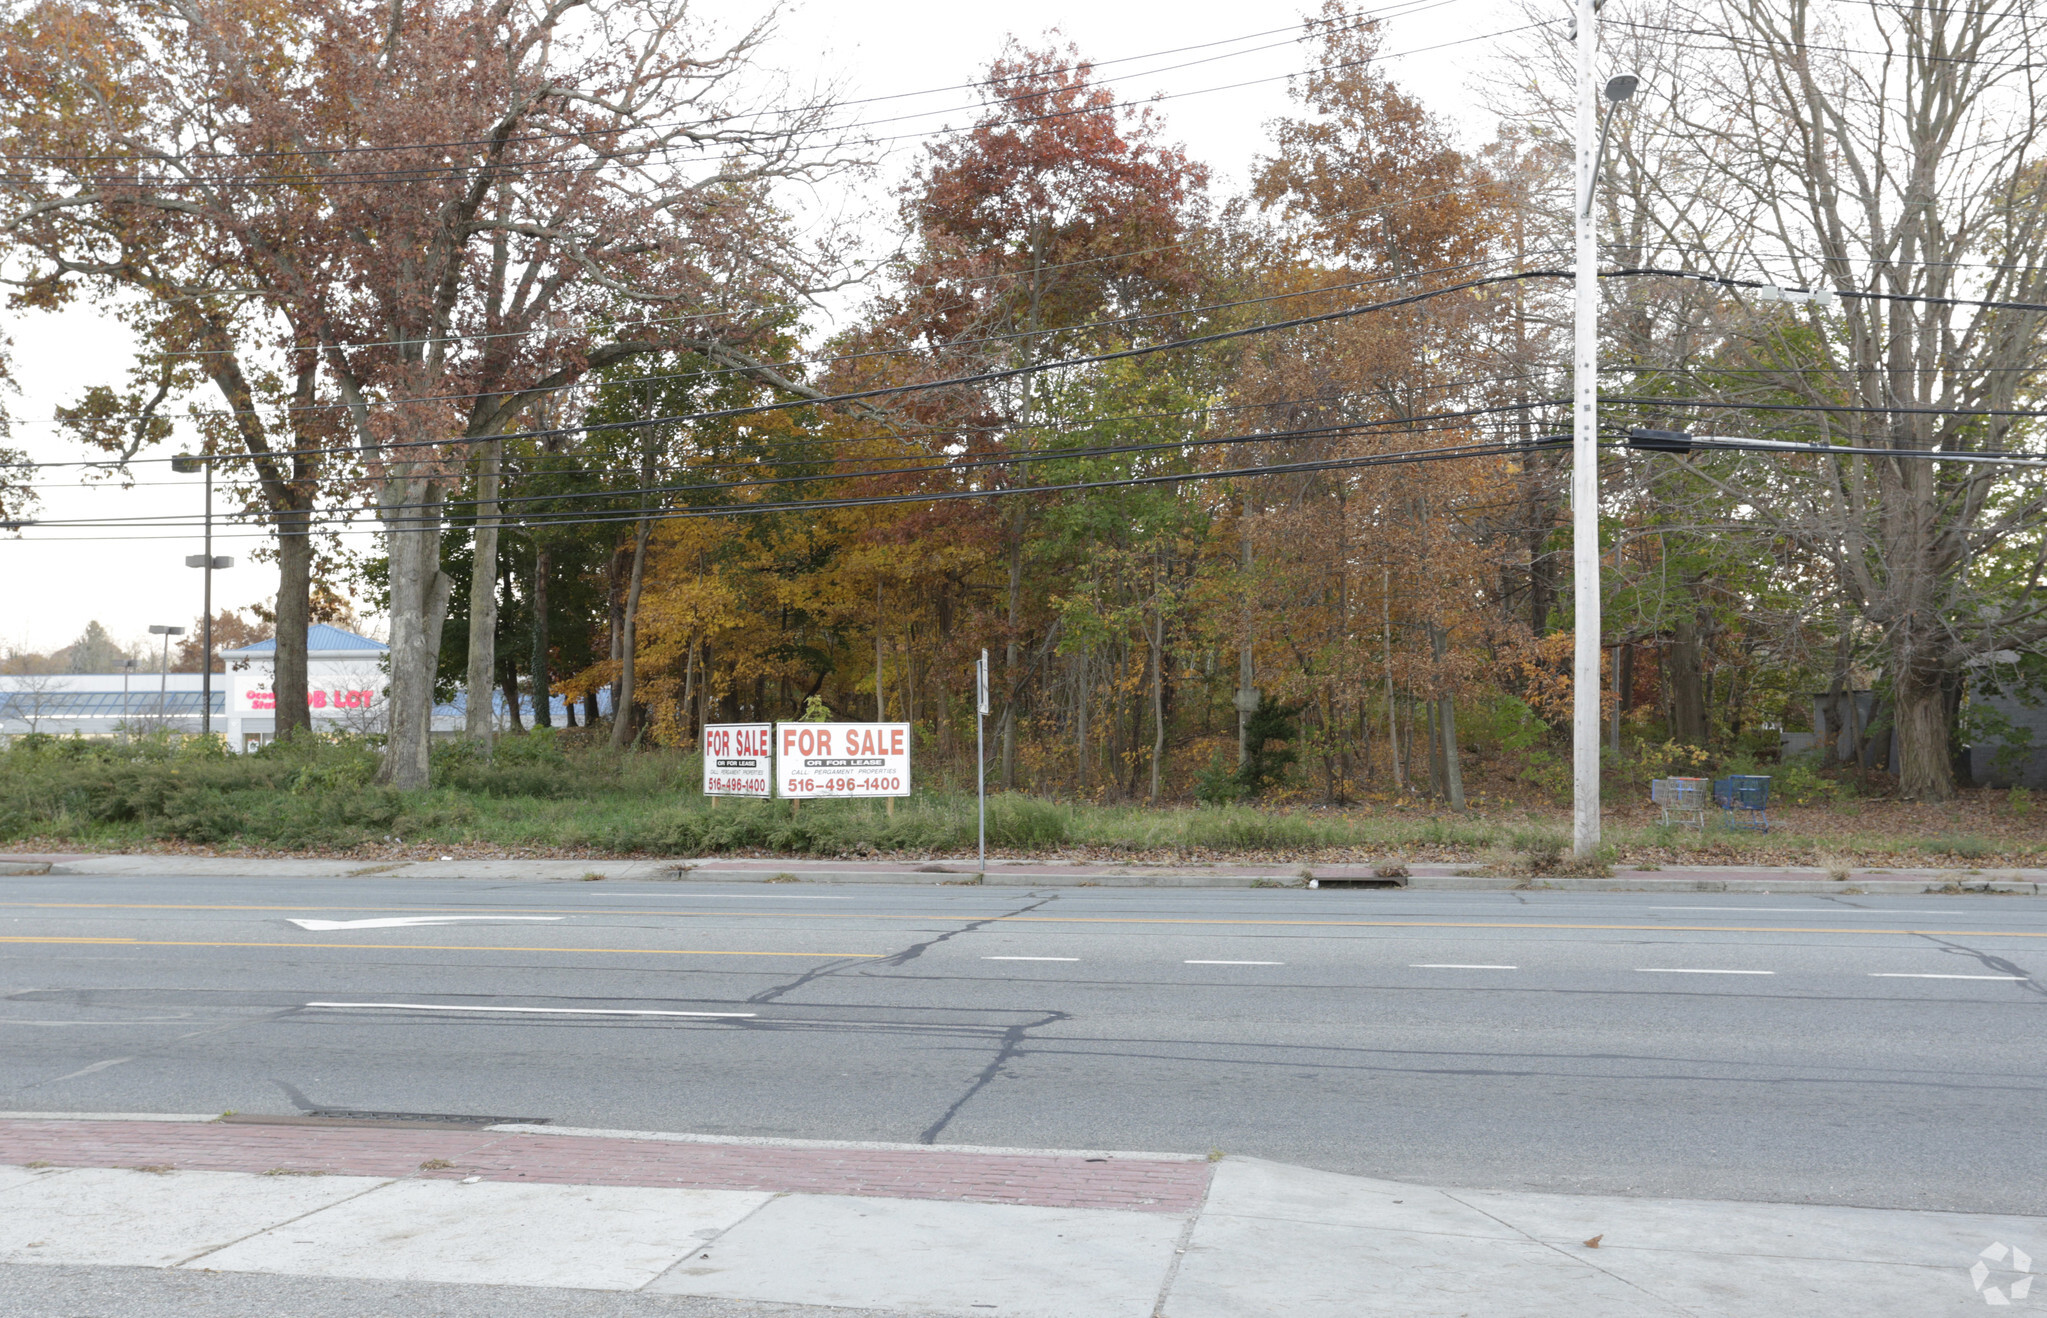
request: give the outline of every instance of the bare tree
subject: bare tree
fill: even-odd
[[[2047,327],[2047,182],[2037,148],[2044,108],[2032,80],[2044,27],[2034,1],[1816,4],[1811,0],[1654,1],[1608,7],[1601,21],[1608,71],[1643,74],[1644,95],[1617,120],[1602,203],[1609,281],[1603,333],[1624,350],[1605,388],[1648,424],[1826,442],[1880,453],[1788,461],[1750,455],[1692,459],[1656,497],[1678,501],[1686,520],[1763,560],[1794,553],[1824,572],[1809,588],[1846,605],[1858,635],[1878,636],[1906,796],[1944,800],[1956,790],[1949,749],[1965,671],[1985,654],[2047,642],[2047,484],[2033,471],[1924,456],[2024,449],[2036,430],[2024,414],[2038,395],[2042,327]],[[1523,57],[1539,84],[1525,107],[1560,124],[1558,46]],[[1697,600],[1671,599],[1678,613],[1694,613]],[[1682,271],[1704,279],[1659,279],[1657,271]],[[1802,290],[1790,307],[1777,289]]]
[[[1846,456],[1790,466],[1771,483],[1711,474],[1727,495],[1745,498],[1831,565],[1841,594],[1882,638],[1905,796],[1945,800],[1956,790],[1949,749],[1965,668],[1981,656],[2046,640],[2047,485],[2036,472],[1917,455],[2013,450],[2032,434],[2022,414],[2037,395],[2047,296],[2047,203],[2037,146],[2044,114],[2032,76],[2044,28],[2031,0],[1819,8],[1809,0],[1722,0],[1697,23],[1697,33],[1732,33],[1695,72],[1707,78],[1677,111],[1707,149],[1730,208],[1720,229],[1747,228],[1767,240],[1767,268],[1730,269],[1714,251],[1696,252],[1696,268],[1837,293],[1840,312],[1761,309],[1727,319],[1726,366],[1712,381],[1731,403],[1790,402],[1796,435],[1915,456]]]
[[[54,715],[64,702],[65,678],[55,673],[30,671],[15,676],[6,684],[11,690],[4,705],[8,717],[25,724],[31,734],[37,733],[41,721]]]

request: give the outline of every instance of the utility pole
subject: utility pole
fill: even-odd
[[[1597,320],[1599,303],[1594,195],[1613,109],[1633,96],[1640,82],[1634,74],[1610,78],[1602,92],[1610,108],[1602,117],[1596,73],[1598,0],[1577,0],[1575,27],[1578,92],[1574,286],[1574,386],[1572,494],[1574,581],[1573,749],[1573,856],[1585,861],[1595,856],[1601,839],[1601,779],[1602,708],[1600,671],[1602,626],[1597,453]]]
[[[202,628],[202,735],[210,735],[211,695],[211,673],[213,658],[213,620],[211,583],[214,570],[232,567],[233,559],[229,556],[215,557],[212,553],[212,516],[211,509],[212,461],[209,455],[180,455],[172,459],[172,470],[182,473],[204,471],[204,555],[187,557],[185,565],[204,569]]]
[[[1600,842],[1601,698],[1600,680],[1601,628],[1597,448],[1597,250],[1592,197],[1598,166],[1596,61],[1598,0],[1576,0],[1575,35],[1577,84],[1574,301],[1574,358],[1573,463],[1571,481],[1574,572],[1573,760],[1573,855],[1582,861],[1594,857]]]
[[[977,788],[978,874],[985,876],[986,864],[985,822],[986,816],[984,721],[990,710],[989,654],[983,649],[975,670],[976,694]]]

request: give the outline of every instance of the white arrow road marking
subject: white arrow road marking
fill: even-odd
[[[348,921],[291,918],[288,922],[310,931],[329,931],[414,926],[426,926],[478,921],[559,921],[563,916],[471,915],[438,916],[378,918]]]
[[[43,1083],[58,1083],[82,1077],[133,1060],[133,1057],[120,1057],[94,1063],[68,1074]]]
[[[305,1003],[306,1008],[402,1010],[407,1011],[476,1012],[506,1013],[709,1018],[754,1018],[756,1013],[679,1011],[646,1009],[572,1009],[536,1007],[417,1004],[379,1002],[316,1002]]]

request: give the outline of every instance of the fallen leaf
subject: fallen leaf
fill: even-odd
[[[1588,1248],[1596,1249],[1601,1247],[1601,1243],[1603,1239],[1603,1233],[1589,1238],[1582,1243]]]

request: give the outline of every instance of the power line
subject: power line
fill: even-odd
[[[1432,423],[1460,421],[1559,404],[1562,400],[1546,399],[1403,417],[1337,422],[1282,431],[1263,431],[1120,445],[1036,450],[1020,453],[950,458],[924,466],[876,468],[854,472],[817,473],[716,482],[699,482],[618,489],[562,492],[506,497],[496,500],[468,499],[392,505],[306,516],[307,525],[343,524],[372,513],[388,525],[393,521],[441,524],[442,518],[392,519],[389,513],[474,507],[490,501],[499,504],[557,504],[582,500],[612,500],[664,494],[699,494],[794,484],[815,484],[906,475],[961,472],[1043,462],[1075,461],[1112,456],[1208,448],[1221,445],[1284,442],[1307,438],[1324,438],[1364,431],[1405,430],[1421,433],[1459,428]],[[101,525],[196,526],[201,523],[189,514],[149,514],[131,518],[86,518],[39,521],[38,525]],[[540,519],[505,519],[525,525],[609,520],[601,516],[583,517],[570,512],[553,512]],[[275,513],[230,513],[219,515],[230,522],[275,522]],[[867,458],[871,462],[915,462],[934,455]]]
[[[421,183],[445,179],[470,181],[469,176],[480,172],[519,180],[589,172],[607,160],[632,159],[643,162],[656,155],[704,149],[699,142],[647,143],[570,166],[462,163],[444,166],[360,170],[349,173],[313,173],[279,174],[249,178],[171,178],[151,180],[149,187],[169,189],[210,188],[237,190],[263,186],[301,187],[380,182]],[[1163,101],[1251,87],[1490,40],[1551,24],[1553,19],[1401,51],[1379,53],[1366,60],[1343,61],[1291,71],[1287,73],[1142,98],[1081,107],[1006,121],[1003,126],[1013,127],[1078,116],[1138,108]],[[840,137],[843,145],[879,146],[952,134],[958,130],[938,129],[885,137]],[[83,180],[96,187],[144,187],[138,171],[132,183],[120,177]],[[0,180],[28,186],[47,185],[62,181],[0,176]],[[810,136],[823,136],[863,126],[858,123],[810,130]],[[627,129],[587,130],[587,136],[616,136]],[[787,131],[772,135],[777,139],[789,136]]]
[[[54,161],[134,161],[139,159],[226,160],[316,157],[409,150],[428,150],[497,145],[495,137],[427,142],[324,148],[300,148],[239,152],[210,152],[168,157],[98,154],[23,153],[17,158]],[[1342,23],[1307,16],[1298,23],[1206,42],[1102,60],[1083,60],[1051,66],[1047,72],[1062,73],[1084,67],[1101,68],[1198,50],[1318,27],[1333,31],[1370,24],[1437,7],[1451,0],[1411,0],[1374,13],[1360,15]],[[873,104],[999,85],[1001,79],[982,79],[913,91],[795,106],[780,112],[790,114],[855,105]],[[608,135],[625,130],[601,129],[534,133],[505,140],[511,144]],[[1296,43],[1289,41],[1234,54],[1246,54]],[[675,124],[644,125],[645,130],[679,127]],[[1123,76],[1141,77],[1172,70],[1164,69]]]
[[[762,363],[764,367],[786,375],[797,367],[845,363],[921,353],[932,354],[967,347],[1117,328],[1250,306],[1401,282],[1425,275],[1445,274],[1500,264],[1506,257],[1493,257],[1452,264],[1416,274],[1384,275],[1362,280],[1196,306],[948,341],[937,346],[917,345]],[[759,367],[725,366],[697,370],[618,378],[583,376],[576,384],[597,388],[753,374]],[[351,405],[335,401],[247,410],[234,409],[187,412],[190,418],[229,418],[272,411],[285,414],[346,412]],[[444,394],[365,400],[366,406],[387,407],[420,402],[456,402],[508,395],[518,390],[509,388],[468,394]],[[138,413],[92,419],[102,421],[145,419]],[[279,450],[279,454],[341,450]],[[64,424],[63,418],[49,418],[48,424]],[[166,459],[131,459],[135,462],[170,461]],[[48,465],[102,465],[86,462]]]
[[[930,380],[744,406],[635,419],[513,431],[498,435],[397,442],[380,447],[388,451],[494,439],[548,438],[717,420],[912,393],[930,392],[962,385],[987,383],[1051,371],[1129,359],[1287,329],[1315,325],[1424,302],[1442,296],[1521,280],[1570,277],[1567,271],[1536,270],[1489,276],[1348,308],[1122,349]],[[257,460],[336,453],[360,454],[359,445],[278,451],[268,455],[222,454],[216,460]],[[27,464],[33,466],[105,465],[89,462]]]
[[[579,524],[675,520],[700,517],[750,516],[770,513],[827,510],[843,508],[1068,493],[1100,489],[1173,484],[1220,479],[1357,469],[1388,465],[1409,465],[1529,452],[1561,442],[1566,436],[1543,436],[1536,442],[1515,441],[1481,445],[1466,445],[1241,468],[1174,473],[1039,486],[1010,486],[965,490],[789,501],[771,504],[736,504],[642,512],[630,511],[602,517],[561,519]],[[94,540],[139,539],[145,537],[75,537]],[[526,525],[556,524],[551,522],[533,522]]]

